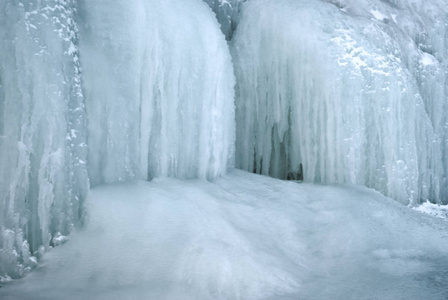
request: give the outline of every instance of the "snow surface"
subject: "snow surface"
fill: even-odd
[[[72,234],[68,243],[50,250],[36,270],[23,279],[7,283],[0,289],[0,299],[262,299],[446,299],[448,295],[446,284],[448,277],[448,222],[413,210],[364,187],[299,184],[236,170],[213,183],[199,180],[183,181],[172,179],[100,186],[92,190],[87,201],[89,209],[89,222],[85,228]]]

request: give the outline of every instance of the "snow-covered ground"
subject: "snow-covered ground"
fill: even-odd
[[[366,188],[349,186],[300,184],[234,170],[214,183],[198,180],[185,181],[170,179],[100,186],[92,190],[88,199],[89,222],[84,230],[72,233],[69,241],[46,254],[37,268],[23,279],[6,283],[0,290],[0,299],[13,299],[448,299],[448,222],[411,209]]]

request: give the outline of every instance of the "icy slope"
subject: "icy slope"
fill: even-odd
[[[0,290],[0,299],[264,299],[446,299],[448,295],[446,287],[448,260],[448,222],[412,210],[367,188],[344,186],[322,186],[283,181],[240,171],[234,171],[213,183],[198,180],[184,181],[170,179],[124,184],[100,186],[91,191],[88,201],[90,220],[86,228],[73,234],[65,245],[56,248],[47,254],[38,268],[24,279],[6,284]]]
[[[362,1],[280,0],[254,0],[244,4],[240,22],[232,43],[235,70],[238,84],[236,107],[237,133],[236,157],[239,168],[285,179],[288,172],[295,171],[303,164],[305,180],[311,182],[346,182],[369,186],[403,203],[417,204],[421,201],[448,201],[448,86],[447,82],[448,62],[448,0],[418,1],[386,1],[366,0]]]

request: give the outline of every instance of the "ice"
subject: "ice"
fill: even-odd
[[[35,265],[31,257],[40,255],[40,246],[49,247],[53,232],[67,233],[79,222],[80,202],[86,196],[88,189],[88,178],[84,165],[80,162],[86,160],[87,150],[85,142],[86,133],[84,129],[86,122],[86,117],[82,92],[78,45],[78,30],[75,20],[75,0],[61,1],[51,1],[4,1],[0,1],[0,186],[0,276],[8,275],[16,278],[25,274]]]
[[[227,40],[231,39],[239,21],[240,10],[243,3],[248,0],[204,0],[213,10],[219,23],[220,23],[222,32],[225,34]]]
[[[376,10],[371,10],[371,14],[375,17],[374,18],[380,21],[385,21],[383,20],[387,19],[385,15],[383,15],[380,11]]]
[[[153,181],[101,186],[92,190],[87,201],[90,213],[89,222],[84,229],[72,234],[69,242],[50,251],[37,269],[22,280],[6,283],[0,290],[0,299],[279,299],[446,299],[448,225],[446,221],[413,210],[366,188],[349,186],[326,186],[289,182],[236,170],[213,183],[196,180],[158,179]]]
[[[448,298],[442,287],[446,277],[446,222],[398,204],[366,188],[351,186],[315,186],[310,183],[342,183],[368,186],[402,203],[437,216],[445,216],[445,206],[434,206],[448,202],[448,71],[447,30],[448,0],[163,0],[1,0],[0,5],[0,283],[8,282],[0,297],[52,298],[126,297],[233,299],[288,298],[401,298]],[[302,186],[236,171],[225,177],[226,171],[234,165],[248,171],[280,178],[301,178],[302,165],[306,184]],[[39,269],[22,282],[12,280],[25,276],[39,264]],[[92,190],[88,207],[83,206],[90,187],[102,186]],[[135,181],[139,183],[107,186],[103,184]],[[82,227],[87,215],[91,215],[89,225]]]
[[[444,219],[448,219],[448,205],[444,205],[436,204],[428,202],[425,202],[420,205],[416,207],[414,207],[415,210],[424,213],[437,217]]]
[[[177,1],[135,1],[131,6],[125,1],[84,1],[80,13],[84,18],[81,29],[81,45],[87,112],[89,119],[88,141],[89,149],[89,177],[93,185],[105,182],[122,181],[132,178],[150,179],[156,177],[172,176],[180,178],[202,178],[213,179],[225,172],[233,163],[234,135],[234,78],[229,51],[223,35],[219,31],[218,25],[210,9],[202,1],[185,0],[180,7]]]
[[[0,3],[0,276],[22,277],[33,265],[27,258],[33,256],[39,257],[48,248],[62,243],[61,236],[67,236],[73,227],[80,225],[85,212],[82,203],[90,186],[106,182],[166,177],[214,179],[224,173],[234,162],[234,77],[229,49],[213,13],[206,4],[198,0],[176,1],[136,1],[130,4],[125,1],[28,0],[23,2],[7,0]]]
[[[405,204],[417,205],[428,200],[435,203],[448,201],[448,104],[447,75],[448,71],[447,32],[446,18],[448,11],[447,0],[419,1],[326,1],[314,0],[280,1],[261,0],[244,3],[237,30],[232,41],[232,50],[237,80],[236,118],[237,122],[236,166],[242,169],[281,178],[303,166],[305,182],[352,183],[371,187]]]

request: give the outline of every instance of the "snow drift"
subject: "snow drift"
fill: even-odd
[[[83,230],[72,234],[69,242],[48,252],[39,267],[25,278],[8,284],[0,289],[0,298],[5,299],[191,299],[332,299],[337,300],[380,299],[446,299],[448,222],[413,210],[364,187],[298,184],[236,170],[213,182],[194,180],[158,179],[151,182],[125,183],[99,186],[93,189],[87,200],[91,220]]]

